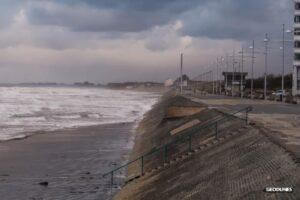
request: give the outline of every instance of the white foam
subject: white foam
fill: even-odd
[[[24,137],[29,133],[36,131],[44,131],[83,126],[111,123],[130,122],[134,122],[141,119],[143,115],[157,100],[159,96],[158,94],[142,92],[109,90],[96,88],[55,87],[0,87],[0,140],[6,140],[15,138]]]

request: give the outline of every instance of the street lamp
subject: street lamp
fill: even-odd
[[[284,87],[284,83],[285,67],[285,30],[286,32],[285,28],[285,24],[284,23],[282,28],[283,32],[282,30],[283,35],[282,48],[283,55],[282,53],[282,63],[283,61],[282,65],[283,63],[282,72],[282,92],[281,99],[283,102]]]
[[[217,63],[216,61],[217,67],[217,74],[216,87],[216,94],[218,90],[218,86],[219,87],[221,86],[217,84],[219,84],[219,58],[217,58]]]
[[[294,32],[288,29],[286,31],[285,26],[285,24],[283,24],[282,29],[282,36],[283,38],[282,43],[282,47],[280,48],[282,51],[282,85],[281,83],[282,87],[282,95],[281,99],[283,102],[284,86],[285,66],[285,41],[286,43],[285,37],[285,33],[290,33]]]
[[[255,42],[253,39],[252,44],[253,45],[249,47],[252,51],[252,60],[251,65],[252,63],[251,72],[251,99],[253,99],[253,86],[254,72],[254,54]]]
[[[228,53],[226,53],[226,75],[225,80],[226,78],[225,82],[226,80],[225,85],[225,94],[227,95],[228,81],[228,75],[227,77],[228,69]]]
[[[268,45],[269,41],[268,34],[266,33],[264,41],[265,45],[265,67],[264,82],[264,99],[267,100],[267,75],[268,69],[267,71],[268,65],[268,61],[267,63],[268,59],[267,61],[268,57]]]
[[[219,93],[221,94],[222,93],[221,80],[221,68],[224,61],[225,60],[223,56],[222,56],[219,61],[220,61],[219,65],[220,63],[220,67],[219,70],[220,68],[219,74],[219,78],[218,76],[219,80]]]
[[[232,80],[232,89],[231,87],[232,98],[234,95],[234,80],[235,72],[234,74],[235,66],[235,62],[236,64],[235,57],[235,50],[233,50],[233,56],[232,57],[233,61],[232,59],[233,65]]]
[[[212,94],[215,94],[215,80],[214,67],[213,69],[214,64],[213,61],[210,65],[210,67],[212,67],[211,73],[212,87]]]
[[[183,53],[181,53],[180,56],[180,85],[181,83],[180,90],[181,95],[183,92],[183,79],[182,74],[183,76],[182,72],[183,74]]]
[[[244,93],[243,88],[243,73],[244,69],[243,71],[244,63],[244,49],[242,46],[242,51],[238,53],[241,54],[242,70],[240,70],[241,75],[240,73],[240,80],[241,78],[240,82],[240,86],[241,98],[243,98],[243,91]]]

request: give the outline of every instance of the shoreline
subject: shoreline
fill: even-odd
[[[91,125],[77,126],[64,128],[60,128],[55,130],[40,130],[29,132],[20,132],[20,134],[24,134],[24,137],[18,137],[5,140],[0,140],[0,144],[12,141],[26,140],[26,139],[37,136],[37,135],[52,134],[57,134],[62,133],[66,131],[72,131],[83,128],[91,128],[95,127],[108,125],[112,125],[117,124],[115,125],[132,124],[130,123],[135,124],[136,127],[141,119],[137,119],[136,121],[130,122],[115,122]],[[134,132],[134,127],[133,130]]]
[[[127,161],[131,150],[135,133],[134,129],[135,123],[119,123],[115,124],[107,124],[94,126],[75,128],[68,130],[64,130],[49,132],[42,134],[36,134],[25,139],[10,140],[0,143],[0,160],[1,164],[0,173],[0,195],[7,200],[14,199],[61,199],[78,198],[90,200],[95,199],[106,199],[110,197],[109,179],[103,179],[102,174],[108,171],[112,168],[114,163],[120,164]],[[126,175],[125,172],[118,174],[118,181],[122,181]],[[112,192],[117,191],[114,187]]]

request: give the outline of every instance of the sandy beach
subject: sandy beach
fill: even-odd
[[[25,139],[8,141],[0,143],[0,161],[1,165],[0,172],[0,199],[7,200],[60,200],[82,199],[86,200],[93,199],[110,199],[111,191],[109,183],[109,177],[102,179],[102,174],[110,170],[114,165],[114,163],[120,164],[126,160],[132,146],[132,133],[133,123],[121,123],[119,124],[113,124],[85,127],[73,129],[57,131],[43,134],[38,134]],[[121,173],[115,176],[121,178],[126,175]],[[114,193],[118,189],[113,189]]]

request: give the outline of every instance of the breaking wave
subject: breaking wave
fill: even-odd
[[[59,129],[94,125],[111,123],[132,122],[139,120],[148,109],[157,101],[159,94],[145,92],[123,91],[94,88],[58,87],[0,87],[0,140],[7,140],[25,137],[37,131],[50,131]]]

